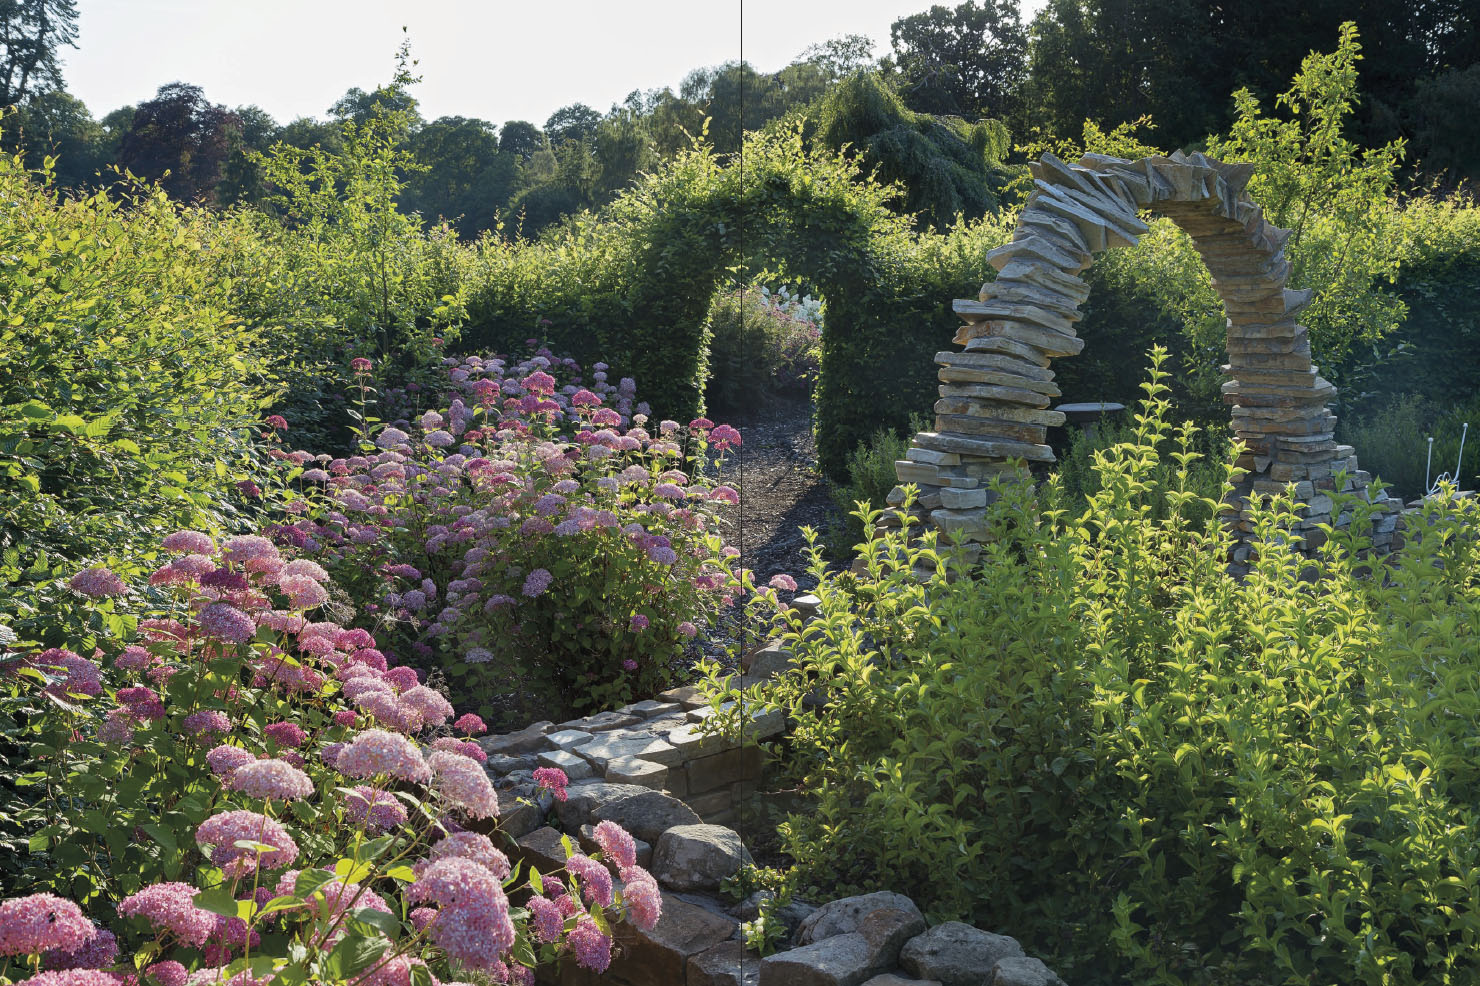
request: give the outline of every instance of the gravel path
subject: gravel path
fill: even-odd
[[[811,424],[811,403],[806,397],[774,398],[743,418],[730,417],[727,421],[741,432],[744,444],[726,462],[724,475],[738,487],[742,498],[738,509],[727,512],[723,530],[727,542],[741,549],[743,564],[755,571],[758,584],[779,573],[792,575],[803,589],[815,586],[815,581],[807,573],[806,542],[799,528],[810,525],[822,536],[840,517],[818,468]]]

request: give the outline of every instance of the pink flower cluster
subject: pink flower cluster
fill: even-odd
[[[696,418],[687,429],[667,420],[649,432],[646,408],[635,402],[635,385],[629,378],[613,384],[603,363],[589,371],[543,350],[522,362],[474,357],[446,360],[452,400],[432,411],[413,406],[410,394],[393,395],[387,426],[367,453],[324,462],[327,479],[305,493],[313,506],[274,531],[274,538],[335,572],[377,574],[378,595],[367,609],[420,657],[495,668],[501,658],[547,647],[550,636],[541,623],[573,596],[602,599],[586,630],[619,639],[631,652],[600,668],[572,668],[572,676],[593,671],[633,690],[658,687],[670,662],[698,627],[746,591],[715,531],[715,512],[739,499],[733,488],[718,484],[706,452],[740,446],[740,434],[728,426]],[[577,580],[597,578],[580,571],[594,559],[629,575],[600,583],[622,587],[622,596],[595,595]],[[391,730],[400,704],[368,693],[354,697],[357,706]],[[324,457],[301,452],[276,451],[286,468]]]

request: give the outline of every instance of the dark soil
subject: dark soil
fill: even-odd
[[[740,506],[725,513],[722,531],[728,543],[740,549],[742,564],[754,571],[757,584],[763,584],[776,574],[792,575],[802,589],[814,587],[817,581],[807,574],[806,540],[799,529],[810,525],[824,541],[830,526],[840,522],[840,515],[829,494],[829,486],[819,472],[811,424],[811,402],[805,395],[769,398],[747,414],[725,419],[742,433],[743,445],[729,455],[724,467],[725,478],[741,492]]]

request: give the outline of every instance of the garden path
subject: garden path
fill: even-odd
[[[839,516],[817,464],[817,454],[811,426],[812,405],[805,396],[774,398],[760,403],[747,414],[723,418],[741,432],[744,444],[726,461],[724,474],[741,492],[740,508],[727,513],[722,527],[727,541],[741,549],[743,564],[755,571],[758,584],[779,573],[792,575],[803,589],[815,586],[815,580],[807,575],[806,541],[799,528],[811,525],[822,537]]]

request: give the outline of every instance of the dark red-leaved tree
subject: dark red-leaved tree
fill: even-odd
[[[240,118],[223,106],[207,102],[201,87],[180,83],[162,85],[154,99],[139,104],[118,150],[118,163],[142,178],[157,181],[174,197],[186,202],[214,202],[225,164],[242,127]]]

